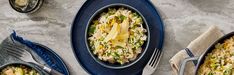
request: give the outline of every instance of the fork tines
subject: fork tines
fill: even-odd
[[[17,48],[19,47],[12,45],[14,44],[4,44],[4,46],[2,46],[2,50],[3,49],[7,51],[7,55],[8,54],[17,58],[21,57],[25,50],[21,48]]]
[[[161,51],[157,49],[155,50],[154,51],[148,63],[148,65],[154,68],[155,68],[158,62],[159,62],[160,54],[161,56]]]

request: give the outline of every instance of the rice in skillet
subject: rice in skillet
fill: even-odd
[[[234,36],[229,39],[225,40],[224,43],[219,43],[216,45],[214,50],[206,56],[204,63],[200,66],[198,71],[198,75],[234,75]]]

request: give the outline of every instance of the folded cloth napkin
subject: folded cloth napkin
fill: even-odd
[[[187,48],[184,49],[175,54],[169,61],[173,71],[174,71],[174,75],[177,75],[179,72],[180,66],[182,61],[187,58],[197,56],[199,56],[206,51],[207,48],[218,39],[223,36],[223,33],[215,26],[211,26],[207,31],[202,34],[197,38],[191,42],[190,43],[187,47]],[[195,70],[195,65],[193,64],[197,62],[188,62],[186,65],[186,66],[185,70],[184,75],[193,75]]]

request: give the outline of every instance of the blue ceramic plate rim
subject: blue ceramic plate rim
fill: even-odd
[[[59,59],[62,64],[67,74],[67,75],[71,75],[69,73],[69,71],[66,65],[63,61],[60,56],[59,57],[57,53],[56,53],[51,49],[46,46],[39,43],[33,42],[32,43],[40,47],[45,48],[45,49],[53,54],[54,54],[55,57],[57,57],[58,61]]]
[[[129,5],[121,3],[112,3],[114,4],[107,5],[97,10],[90,18],[86,26],[85,34],[85,38],[86,46],[89,52],[89,53],[95,61],[102,65],[102,66],[113,69],[120,69],[128,67],[134,64],[140,60],[144,55],[145,53],[148,49],[150,38],[150,33],[147,21],[146,21],[144,16],[135,8]],[[145,45],[146,43],[145,49],[141,51],[144,51],[140,53],[134,61],[130,61],[130,62],[123,65],[120,64],[116,66],[109,65],[113,63],[108,63],[108,64],[103,62],[103,61],[98,59],[91,51],[90,46],[89,48],[87,37],[88,39],[87,33],[88,35],[87,31],[88,33],[88,29],[94,18],[101,14],[102,11],[108,8],[113,8],[117,6],[118,7],[123,7],[129,9],[134,12],[137,12],[143,19],[145,25],[143,26],[146,26],[147,34],[147,41],[144,42]]]

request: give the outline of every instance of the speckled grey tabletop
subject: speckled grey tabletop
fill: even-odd
[[[9,36],[13,29],[21,36],[25,38],[45,45],[49,47],[54,50],[57,54],[61,56],[69,68],[72,75],[83,75],[87,74],[81,67],[76,60],[74,54],[73,56],[72,49],[70,43],[70,30],[73,19],[79,9],[86,0],[45,0],[45,1],[41,9],[35,13],[31,14],[22,14],[15,11],[11,8],[7,0],[1,0],[0,3],[1,7],[0,8],[0,42],[4,40],[8,36]],[[228,33],[234,30],[234,0],[151,0],[161,14],[163,21],[165,25],[165,30],[164,53],[160,62],[158,68],[153,75],[170,75],[173,73],[168,61],[172,56],[180,50],[184,48],[194,39],[202,33],[211,25],[215,25],[219,27],[224,33]]]

